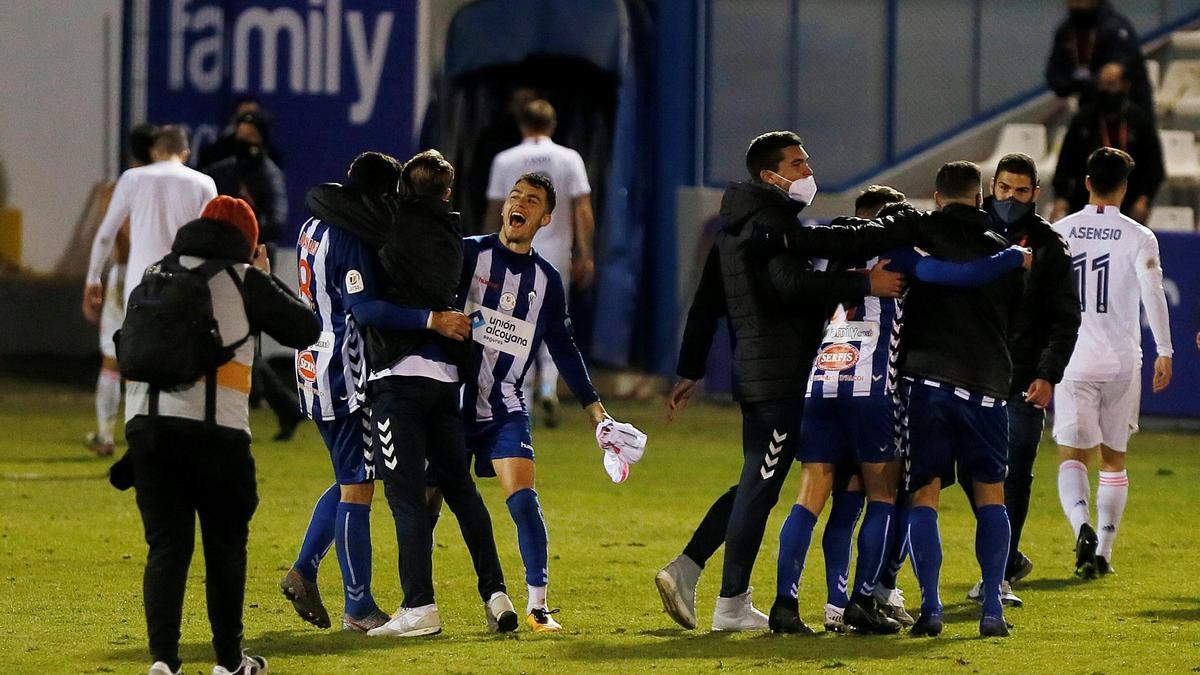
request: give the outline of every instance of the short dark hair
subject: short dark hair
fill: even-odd
[[[1010,153],[1002,157],[999,161],[996,168],[995,176],[997,176],[1002,172],[1008,172],[1017,175],[1021,175],[1029,177],[1033,186],[1038,186],[1038,173],[1035,161],[1029,156],[1023,153]]]
[[[935,190],[943,196],[952,199],[961,199],[970,197],[980,192],[981,186],[981,174],[978,166],[972,162],[966,161],[955,161],[944,164],[937,172],[935,183]]]
[[[791,131],[773,131],[761,135],[753,139],[747,150],[745,159],[748,172],[751,178],[757,180],[762,169],[776,171],[783,158],[783,150],[788,147],[804,145],[799,135]]]
[[[401,175],[406,192],[412,197],[441,197],[454,183],[455,169],[438,150],[430,149],[417,154],[404,164]]]
[[[550,103],[542,99],[537,99],[529,103],[522,108],[518,115],[518,123],[521,128],[537,133],[545,133],[551,131],[555,126],[557,121],[555,109]]]
[[[176,155],[181,154],[189,149],[188,135],[186,131],[182,126],[176,125],[167,125],[159,127],[155,133],[152,147],[160,151]]]
[[[886,204],[880,208],[875,218],[883,218],[908,212],[917,212],[917,208],[907,201],[900,201]]]
[[[882,207],[891,203],[904,202],[906,196],[901,192],[891,187],[882,185],[871,185],[862,191],[855,200],[854,206],[856,215],[868,211],[873,218]]]
[[[150,151],[154,144],[157,126],[147,123],[135,125],[130,129],[127,140],[129,156],[133,160],[143,164],[148,164],[152,162]]]
[[[368,196],[380,196],[397,193],[402,166],[396,158],[380,152],[369,151],[360,154],[352,162],[347,173],[348,185]]]
[[[545,174],[532,172],[521,175],[514,185],[524,182],[536,187],[542,188],[546,195],[546,213],[552,213],[556,205],[557,198],[556,194],[556,190],[551,179]]]
[[[1088,158],[1086,166],[1086,175],[1091,181],[1092,192],[1102,195],[1108,195],[1114,193],[1126,181],[1135,167],[1135,162],[1127,152],[1119,149],[1108,147],[1103,147],[1093,152]]]

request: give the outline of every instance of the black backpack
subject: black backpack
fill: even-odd
[[[182,389],[206,377],[206,416],[211,422],[214,412],[217,368],[230,360],[249,335],[228,346],[223,345],[214,315],[209,279],[226,270],[241,293],[242,281],[233,270],[234,261],[221,259],[208,260],[196,268],[183,267],[178,254],[172,253],[146,269],[141,281],[132,291],[127,303],[125,319],[115,338],[119,366],[122,378],[151,384],[150,415],[157,415],[158,392]]]

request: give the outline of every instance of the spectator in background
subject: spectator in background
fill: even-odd
[[[249,203],[253,209],[259,224],[259,243],[266,245],[269,257],[274,263],[275,241],[284,231],[288,211],[284,174],[268,155],[270,127],[267,117],[259,111],[243,113],[236,123],[233,139],[234,154],[217,162],[205,169],[215,182],[219,194],[237,197]],[[268,360],[259,355],[254,363],[254,404],[264,397],[277,417],[279,429],[273,440],[286,441],[292,437],[297,426],[305,417],[299,410],[299,401],[294,387],[269,366]]]
[[[233,138],[233,154],[209,166],[205,170],[214,180],[219,194],[237,197],[249,202],[258,218],[260,243],[271,244],[281,235],[286,224],[288,209],[284,174],[269,155],[269,120],[262,113],[244,113],[237,121]]]
[[[242,97],[236,101],[228,122],[217,139],[199,148],[195,165],[199,170],[204,171],[212,165],[222,160],[235,155],[236,134],[238,123],[245,114],[254,114],[266,119],[269,123],[271,118],[270,114],[262,108],[258,100],[252,97]],[[267,145],[268,154],[276,164],[282,166],[282,155],[275,146]]]
[[[102,361],[96,387],[95,402],[98,429],[86,437],[87,448],[99,456],[112,456],[114,449],[113,433],[121,402],[121,379],[116,354],[114,335],[122,324],[125,312],[124,287],[126,268],[129,258],[129,219],[125,218],[116,236],[111,262],[104,285],[104,298],[99,320],[100,346]],[[127,141],[127,163],[131,169],[152,163],[150,154],[157,128],[149,124],[141,124],[131,128]],[[116,185],[108,182],[105,186],[104,208],[106,212]]]
[[[1081,209],[1088,203],[1088,191],[1085,185],[1086,163],[1091,153],[1102,147],[1113,147],[1129,153],[1137,164],[1129,179],[1128,191],[1120,210],[1141,223],[1146,223],[1152,202],[1165,176],[1161,143],[1152,117],[1129,97],[1130,85],[1126,70],[1120,63],[1108,63],[1101,69],[1093,101],[1077,113],[1070,123],[1059,158],[1053,181],[1055,204],[1051,218],[1052,222]]]
[[[169,252],[176,233],[184,224],[196,218],[210,200],[218,195],[212,178],[185,166],[190,153],[187,133],[179,126],[169,125],[161,128],[155,133],[150,152],[153,163],[147,166],[128,169],[119,178],[112,197],[93,242],[84,290],[83,315],[93,323],[98,321],[104,295],[101,274],[110,257],[118,233],[125,220],[129,220],[129,261],[124,281],[124,301],[140,280],[147,266],[163,257]]]
[[[567,279],[583,290],[591,286],[594,276],[593,240],[594,236],[594,217],[586,168],[578,151],[557,144],[551,139],[557,122],[555,109],[546,100],[535,100],[526,105],[519,114],[518,121],[523,140],[520,144],[497,155],[493,161],[487,192],[489,203],[485,221],[487,232],[495,232],[501,229],[501,211],[511,189],[525,173],[539,173],[549,177],[560,198],[567,202],[567,207],[555,212],[549,225],[538,232],[534,241],[534,249],[560,271],[566,296],[570,295]],[[557,368],[544,344],[536,357],[536,387],[532,399],[543,407],[545,426],[554,427],[558,425]]]
[[[1046,79],[1050,88],[1060,97],[1079,96],[1079,107],[1083,108],[1091,104],[1099,88],[1099,76],[1103,66],[1113,62],[1125,64],[1128,69],[1128,78],[1131,84],[1130,98],[1153,119],[1154,111],[1152,93],[1146,68],[1136,32],[1131,22],[1113,9],[1108,0],[1065,0],[1069,16],[1056,30],[1046,70]]]

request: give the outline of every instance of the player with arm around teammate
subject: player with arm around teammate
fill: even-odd
[[[464,266],[458,295],[462,310],[471,320],[476,347],[473,363],[473,376],[467,376],[463,406],[469,452],[476,456],[476,474],[498,477],[516,528],[528,586],[527,623],[534,632],[561,632],[547,605],[548,561],[547,530],[535,486],[535,466],[529,414],[521,386],[543,343],[594,427],[609,417],[592,385],[582,356],[575,344],[559,272],[531,246],[536,232],[550,223],[556,197],[553,183],[541,174],[526,174],[519,178],[502,205],[502,229],[496,234],[465,239]]]

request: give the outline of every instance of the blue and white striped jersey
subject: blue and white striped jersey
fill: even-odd
[[[890,395],[896,391],[897,366],[903,320],[903,298],[892,299],[867,296],[860,305],[852,306],[839,305],[826,326],[824,335],[810,374],[807,397],[834,398],[848,396]],[[814,260],[814,269],[823,270],[827,268],[828,260]],[[867,262],[866,268],[874,267],[879,257]]]
[[[464,409],[467,419],[479,422],[501,419],[512,413],[528,414],[522,392],[522,382],[544,341],[568,386],[584,406],[599,400],[574,339],[561,278],[557,270],[534,250],[527,255],[509,251],[494,234],[464,239],[464,267],[458,294],[459,307],[472,321],[472,336],[477,346],[474,373],[465,375]]]
[[[296,370],[301,412],[313,419],[331,420],[343,417],[357,410],[363,402],[365,364],[363,340],[350,311],[355,303],[371,299],[374,280],[374,256],[371,250],[352,234],[311,217],[301,229],[297,244],[299,291],[320,321],[321,337],[315,344],[296,353]]]

